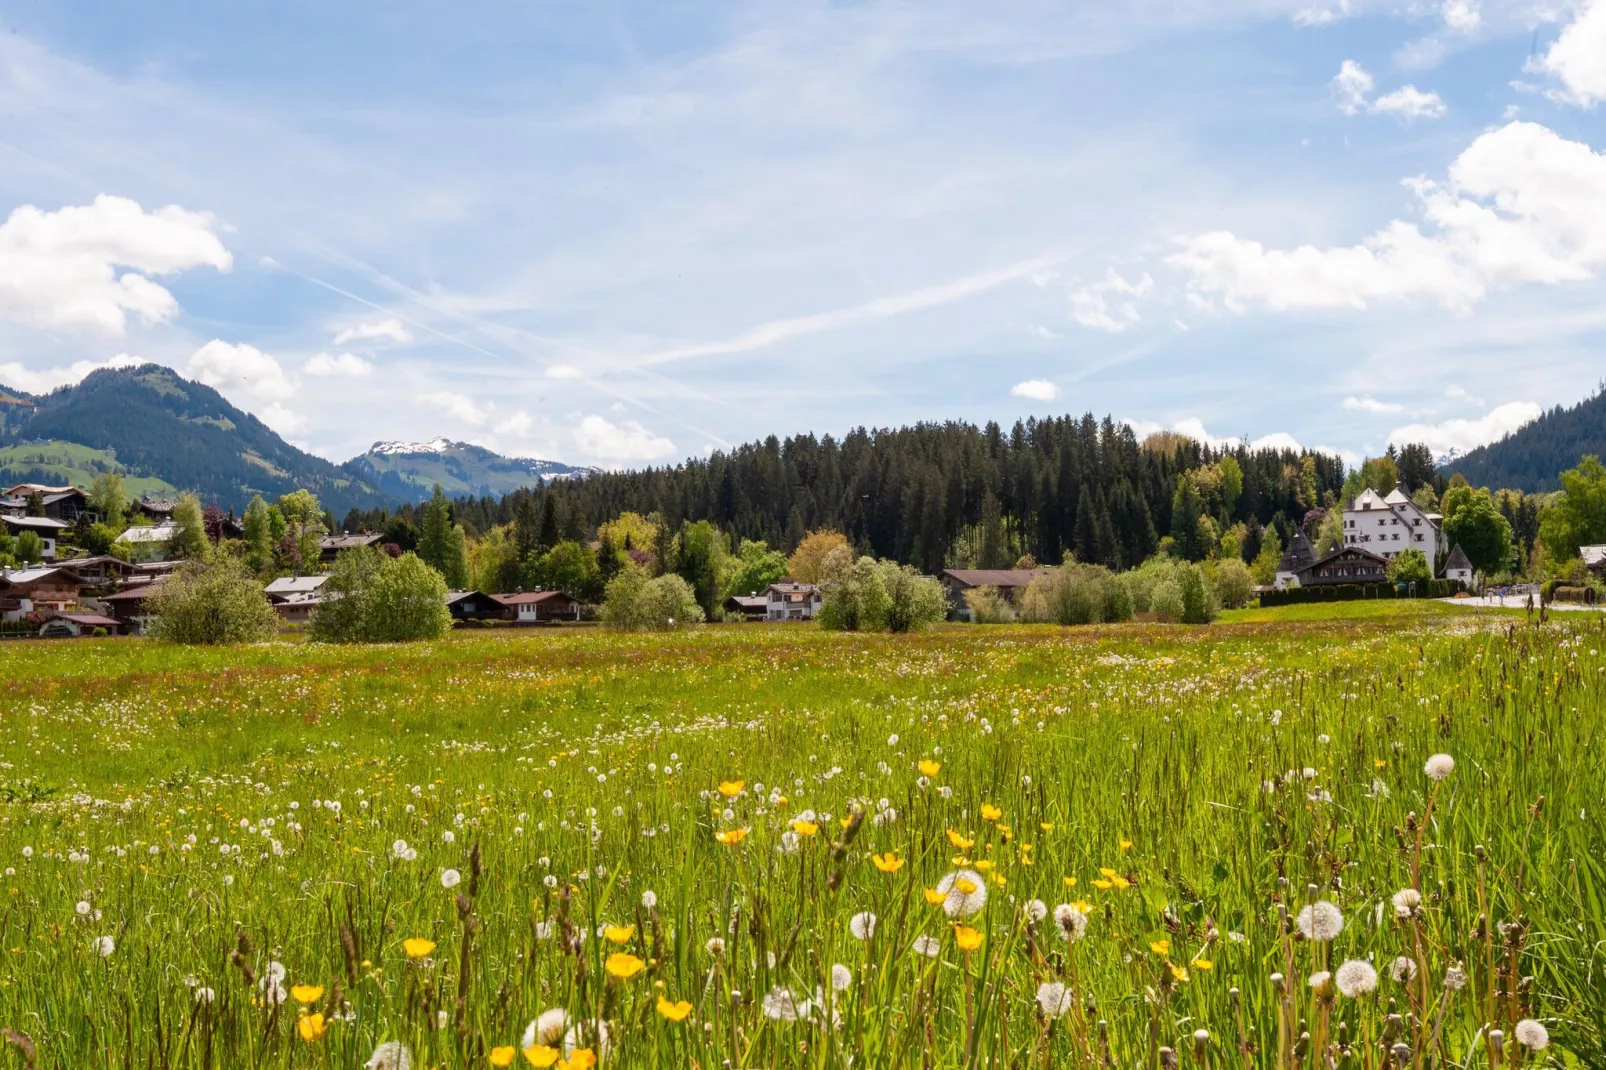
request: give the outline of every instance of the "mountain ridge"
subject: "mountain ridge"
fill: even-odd
[[[1442,462],[1439,470],[1447,476],[1459,473],[1475,486],[1506,487],[1530,493],[1544,493],[1559,489],[1559,472],[1576,466],[1584,454],[1606,457],[1606,383],[1589,396],[1572,407],[1558,405],[1499,439]]]

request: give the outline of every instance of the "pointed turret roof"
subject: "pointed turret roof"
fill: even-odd
[[[1277,571],[1281,573],[1292,573],[1296,575],[1312,565],[1316,560],[1314,552],[1302,529],[1296,528],[1288,546],[1280,559]]]
[[[1471,571],[1473,567],[1460,546],[1457,544],[1453,547],[1444,567],[1446,572],[1459,569]]]

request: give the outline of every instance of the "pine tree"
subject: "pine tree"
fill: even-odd
[[[436,483],[431,497],[422,510],[417,554],[426,563],[444,575],[448,573],[453,528],[450,512],[450,505],[440,485]]]
[[[549,490],[542,497],[541,517],[536,540],[536,551],[543,553],[555,546],[561,541],[554,494]]]

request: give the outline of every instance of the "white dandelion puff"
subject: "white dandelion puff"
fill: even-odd
[[[1081,939],[1085,933],[1088,922],[1087,915],[1071,904],[1061,904],[1054,909],[1054,917],[1061,935],[1069,943],[1073,943]]]
[[[1039,899],[1031,899],[1024,904],[1022,911],[1023,915],[1029,924],[1035,925],[1041,922],[1047,915],[1048,909],[1045,903]]]
[[[860,912],[852,916],[849,925],[850,933],[858,940],[867,941],[873,937],[878,920],[875,914],[868,912]]]
[[[410,1050],[399,1041],[388,1041],[377,1045],[370,1058],[364,1065],[365,1070],[412,1070],[412,1058]]]
[[[606,1062],[610,1051],[610,1031],[607,1022],[599,1019],[591,1019],[575,1023],[563,1037],[563,1047],[565,1058],[571,1057],[577,1048],[591,1048],[599,1063]]]
[[[1378,978],[1377,971],[1371,964],[1363,960],[1351,959],[1339,966],[1334,976],[1334,982],[1339,992],[1347,998],[1356,998],[1376,989]]]
[[[928,957],[936,957],[940,952],[940,942],[934,937],[927,935],[920,935],[913,941],[912,950],[917,954]]]
[[[1426,760],[1424,767],[1424,773],[1431,779],[1435,781],[1443,781],[1453,772],[1455,765],[1453,757],[1448,754],[1441,753],[1433,755]]]
[[[521,1039],[521,1049],[527,1049],[538,1044],[549,1046],[555,1045],[569,1027],[569,1016],[563,1008],[551,1008],[543,1012],[528,1024]]]
[[[104,958],[112,955],[115,950],[115,943],[114,938],[108,935],[96,938],[92,945],[99,955]]]
[[[1064,984],[1057,982],[1046,982],[1039,985],[1036,994],[1036,1001],[1044,1017],[1050,1019],[1062,1017],[1069,1012],[1073,1003],[1072,993]]]
[[[1533,1051],[1543,1050],[1549,1044],[1549,1034],[1547,1028],[1536,1019],[1526,1018],[1517,1022],[1513,1030],[1513,1034],[1519,1043]]]
[[[833,965],[831,972],[831,985],[833,990],[839,992],[845,991],[852,985],[852,971],[846,966],[840,963]]]
[[[1342,930],[1344,923],[1343,914],[1337,906],[1326,900],[1319,900],[1302,908],[1296,919],[1296,923],[1303,936],[1307,939],[1320,942],[1326,942],[1335,939]]]
[[[449,868],[442,871],[440,875],[440,882],[443,888],[448,890],[457,886],[461,880],[461,875],[458,870]]]
[[[1415,960],[1403,955],[1395,958],[1389,966],[1389,975],[1392,980],[1399,983],[1407,983],[1415,978],[1417,967]]]
[[[964,919],[977,914],[986,906],[987,894],[985,882],[981,876],[972,870],[958,870],[945,875],[937,884],[936,891],[946,894],[942,904],[945,913],[949,918]]]
[[[1412,888],[1403,888],[1392,895],[1391,900],[1396,916],[1401,919],[1408,919],[1416,916],[1419,912],[1422,900],[1420,892]]]
[[[798,1007],[795,997],[791,991],[783,987],[776,987],[763,998],[763,1013],[770,1019],[780,1021],[795,1021],[798,1016]]]

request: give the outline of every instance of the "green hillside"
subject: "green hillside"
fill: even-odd
[[[1533,493],[1559,490],[1558,472],[1576,466],[1585,453],[1606,457],[1606,391],[1600,390],[1571,408],[1558,406],[1496,442],[1478,448],[1443,464],[1440,469],[1447,475],[1459,473],[1475,486],[1506,487]]]
[[[55,485],[71,485],[87,489],[97,475],[112,472],[122,473],[126,492],[133,496],[167,496],[177,493],[178,488],[158,477],[132,474],[109,452],[67,441],[44,441],[0,447],[0,483],[34,482]]]

